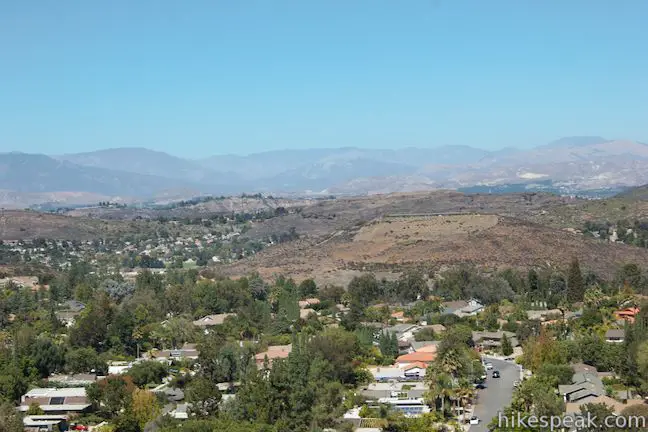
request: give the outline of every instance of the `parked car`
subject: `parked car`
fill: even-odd
[[[505,361],[514,361],[514,357],[507,357],[506,356]]]
[[[487,386],[483,383],[476,383],[475,386],[476,389],[485,389],[486,387]]]
[[[493,371],[492,373],[492,377],[495,378],[500,378],[500,375],[499,371]]]
[[[471,417],[469,422],[471,426],[472,425],[478,425],[480,421],[480,419],[478,417],[474,416],[472,417]]]
[[[513,385],[515,386],[513,387],[518,387],[520,383],[519,380],[515,380],[517,381],[514,381]]]
[[[485,366],[486,370],[492,370],[493,368],[493,367],[492,363],[488,362],[484,364],[486,365]]]

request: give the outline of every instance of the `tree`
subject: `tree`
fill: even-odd
[[[348,292],[352,299],[358,301],[364,308],[373,301],[379,298],[382,293],[381,292],[378,282],[373,274],[362,274],[364,275],[354,277],[349,284],[348,288]]]
[[[114,416],[122,410],[128,407],[131,401],[131,396],[135,388],[131,378],[127,376],[110,376],[100,381],[95,382],[88,386],[87,391],[88,399],[92,402],[94,406],[101,410],[105,411],[108,416]]]
[[[313,279],[306,279],[301,282],[298,289],[300,298],[305,298],[312,297],[317,295],[317,286]]]
[[[160,408],[156,396],[151,391],[139,389],[135,389],[132,395],[132,400],[130,410],[131,415],[137,422],[142,429],[149,422],[155,419],[160,414]]]
[[[626,286],[631,288],[635,290],[640,290],[643,286],[643,278],[641,270],[638,265],[633,263],[630,263],[625,265],[621,268],[617,274],[617,282],[622,286]]]
[[[602,424],[602,420],[606,418],[611,418],[614,414],[613,410],[606,405],[601,403],[597,404],[592,403],[588,403],[580,406],[581,415],[585,418],[591,417],[599,419],[599,425],[579,429],[579,431],[588,432],[600,432],[609,431],[611,429]]]
[[[43,415],[44,413],[43,409],[41,408],[39,403],[37,402],[31,402],[26,413],[26,415],[30,416],[35,415]]]
[[[187,387],[185,393],[188,402],[191,403],[191,412],[198,417],[205,418],[213,416],[217,413],[221,398],[221,394],[218,388],[214,382],[207,378],[199,376],[191,381]]]
[[[131,367],[128,373],[132,379],[134,384],[139,387],[143,387],[148,384],[157,384],[161,383],[163,378],[167,375],[167,368],[163,363],[151,360],[149,361],[145,361],[138,363]]]
[[[429,289],[427,284],[421,273],[415,272],[407,272],[402,274],[397,283],[397,298],[403,301],[409,302],[414,301],[420,298],[424,298],[427,296]]]
[[[5,432],[23,432],[24,426],[21,414],[16,410],[14,406],[10,403],[5,402],[0,404],[0,431]]]
[[[503,355],[506,356],[513,354],[513,348],[511,343],[506,335],[504,334],[502,338],[501,345],[501,350]]]
[[[54,372],[61,369],[64,361],[62,351],[52,340],[46,337],[39,337],[32,346],[31,357],[41,377],[45,378]]]
[[[585,287],[578,259],[574,257],[571,262],[568,273],[567,292],[567,297],[569,302],[573,303],[578,302],[583,300],[585,289]]]
[[[527,279],[528,291],[530,300],[535,301],[539,300],[541,298],[540,289],[540,283],[538,273],[533,269],[528,271]]]

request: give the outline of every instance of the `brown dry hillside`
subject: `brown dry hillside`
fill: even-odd
[[[9,210],[0,210],[0,240],[10,240],[31,239],[39,237],[46,238],[78,240],[86,240],[101,237],[115,228],[114,224],[109,222],[82,218],[75,218],[45,213],[40,213],[33,211]]]
[[[301,212],[271,219],[255,226],[247,235],[251,237],[265,237],[274,232],[285,232],[293,226],[299,234],[314,237],[328,236],[339,230],[343,230],[359,223],[364,223],[386,215],[403,214],[443,214],[468,213],[495,214],[526,219],[540,217],[548,209],[581,202],[581,200],[569,199],[550,194],[526,193],[500,195],[478,194],[466,194],[454,191],[435,191],[431,192],[404,193],[324,200],[303,207]]]
[[[254,270],[266,277],[279,273],[292,275],[297,279],[313,277],[320,282],[345,283],[362,269],[383,273],[398,272],[406,267],[423,267],[429,270],[466,263],[489,269],[509,267],[527,268],[541,266],[565,267],[573,257],[578,257],[584,268],[595,270],[602,274],[611,275],[622,263],[633,262],[642,263],[648,261],[648,250],[619,244],[607,244],[588,239],[580,235],[504,216],[474,214],[421,217],[385,217],[345,230],[341,230],[327,240],[302,240],[269,248],[250,259],[222,268],[225,273],[231,275],[242,275]]]

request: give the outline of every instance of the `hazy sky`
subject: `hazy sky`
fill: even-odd
[[[108,147],[141,146],[193,157],[225,153],[246,153],[272,149],[350,146],[386,148],[459,144],[488,148],[538,145],[566,135],[587,135],[648,140],[648,0],[406,0],[258,0],[212,0],[8,1],[0,2],[0,150],[56,153],[85,151]]]

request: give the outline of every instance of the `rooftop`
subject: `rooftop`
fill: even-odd
[[[421,362],[428,363],[434,361],[436,358],[436,353],[430,352],[415,352],[407,354],[398,357],[396,360],[397,363],[408,363]]]
[[[225,313],[221,314],[208,315],[197,320],[192,323],[195,325],[201,327],[220,325],[224,323],[225,319],[231,316],[236,316],[236,313]]]
[[[24,395],[25,398],[32,398],[47,397],[51,398],[56,397],[86,397],[86,389],[83,387],[76,387],[74,388],[36,388],[31,390]]]

